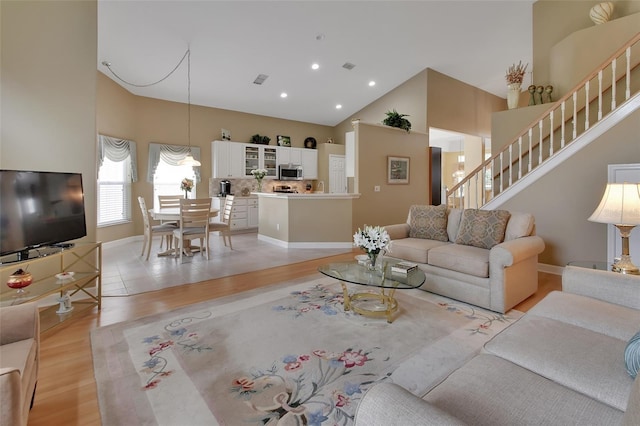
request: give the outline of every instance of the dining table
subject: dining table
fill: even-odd
[[[158,220],[162,222],[169,221],[173,221],[180,222],[180,207],[169,207],[167,208],[149,209],[149,213],[154,220]],[[192,256],[194,252],[198,252],[200,250],[199,246],[195,246],[191,245],[191,240],[185,239],[183,242],[184,254],[188,256]],[[157,253],[159,257],[168,256],[175,256],[178,248],[174,247],[175,248],[169,248],[165,251]],[[219,215],[219,209],[211,208],[210,211],[210,219]]]

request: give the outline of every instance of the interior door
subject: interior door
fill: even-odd
[[[329,154],[329,193],[347,193],[346,163],[344,155]]]

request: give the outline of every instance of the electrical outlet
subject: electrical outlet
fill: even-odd
[[[374,186],[374,192],[380,192],[380,186]]]

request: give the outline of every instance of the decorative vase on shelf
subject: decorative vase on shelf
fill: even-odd
[[[508,89],[507,96],[507,103],[508,109],[514,109],[518,107],[521,90],[521,83],[512,83],[507,85]]]
[[[591,20],[597,25],[605,23],[610,20],[614,10],[614,6],[613,2],[603,2],[591,7],[589,15]]]

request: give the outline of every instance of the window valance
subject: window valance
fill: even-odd
[[[194,159],[200,161],[200,153],[201,151],[199,147],[192,147],[177,145],[160,144],[156,143],[149,143],[149,158],[147,178],[148,182],[153,183],[153,178],[160,160],[161,159],[168,164],[174,166],[179,166],[178,162],[186,157],[190,150]],[[196,178],[196,183],[201,181],[200,169],[196,167],[194,171]]]
[[[131,178],[132,182],[136,182],[138,180],[137,171],[137,158],[136,154],[137,150],[136,141],[121,139],[103,135],[98,135],[98,171],[103,164],[105,158],[115,162],[120,162],[125,160],[130,155]]]

